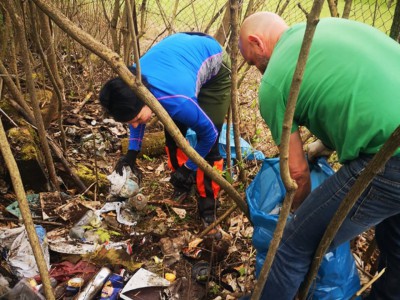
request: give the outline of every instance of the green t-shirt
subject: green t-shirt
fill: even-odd
[[[341,162],[351,160],[362,154],[373,154],[377,152],[400,123],[400,45],[376,29],[358,22],[334,18],[327,18],[320,21],[315,32],[303,79],[295,111],[292,133],[300,126],[305,126],[327,146],[337,151]],[[284,114],[292,80],[305,30],[306,24],[298,24],[285,31],[275,47],[266,71],[263,75],[259,92],[259,103],[261,114],[269,127],[276,143],[280,144]],[[400,153],[400,147],[395,153]]]

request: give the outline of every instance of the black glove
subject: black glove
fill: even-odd
[[[189,169],[184,165],[183,165],[179,168],[171,175],[170,182],[174,187],[187,190],[190,190],[192,186],[196,181],[195,175],[196,171]]]
[[[128,165],[131,169],[133,173],[138,179],[138,184],[140,185],[142,178],[142,173],[138,168],[136,164],[136,158],[139,152],[140,151],[132,150],[128,150],[127,154],[121,157],[118,161],[114,169],[121,177],[123,174],[123,168]]]

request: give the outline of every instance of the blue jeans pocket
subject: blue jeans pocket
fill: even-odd
[[[395,183],[381,178],[379,179],[375,179],[367,193],[364,193],[356,203],[354,214],[351,216],[351,220],[359,225],[368,227],[376,225],[384,219],[400,212],[400,196],[399,198],[400,183]]]

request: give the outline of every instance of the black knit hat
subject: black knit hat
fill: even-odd
[[[136,117],[143,107],[144,103],[138,97],[121,78],[117,77],[106,82],[102,88],[99,96],[101,104],[114,119],[119,122],[127,122],[131,120]]]

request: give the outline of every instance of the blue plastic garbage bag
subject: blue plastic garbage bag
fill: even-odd
[[[260,271],[263,265],[279,216],[278,214],[270,214],[277,212],[284,198],[286,192],[280,176],[279,159],[274,157],[273,159],[265,159],[261,169],[253,181],[246,190],[247,201],[249,206],[250,216],[254,226],[253,241],[253,245],[257,251],[256,262],[256,276],[258,277]],[[360,283],[359,278],[353,257],[350,250],[350,245],[348,241],[332,251],[327,253],[324,257],[317,275],[316,281],[309,293],[308,299],[319,300],[341,300],[350,299],[354,293],[358,291],[360,287]],[[310,165],[312,189],[319,185],[334,172],[325,160],[321,158],[317,163]]]
[[[260,151],[253,149],[251,145],[242,138],[240,138],[240,144],[242,156],[245,159],[251,160],[255,159],[258,160],[262,160],[265,158],[264,154]],[[222,157],[226,160],[226,124],[224,124],[221,131],[219,139],[219,150]],[[193,130],[189,129],[186,134],[186,138],[189,142],[193,148],[197,143],[197,139],[196,134]],[[235,149],[234,138],[233,128],[231,125],[230,136],[231,158],[236,158],[236,153]]]

